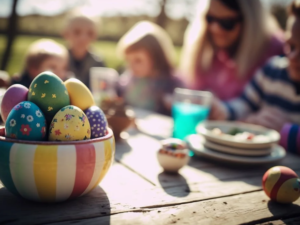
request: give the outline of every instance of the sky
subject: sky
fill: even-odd
[[[74,7],[82,7],[95,16],[100,16],[129,15],[127,16],[136,15],[143,15],[156,16],[160,11],[160,0],[42,0],[19,0],[17,11],[18,15],[23,16],[33,14],[38,14],[50,16],[54,16]],[[185,17],[189,17],[188,11],[196,4],[198,0],[167,0],[167,9],[166,11],[168,16],[174,19],[179,19]],[[13,0],[0,0],[0,17],[9,17]],[[261,0],[267,5],[274,3],[288,4],[293,0]],[[190,2],[189,7],[187,7],[187,2]]]

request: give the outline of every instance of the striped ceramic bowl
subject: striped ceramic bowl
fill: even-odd
[[[24,141],[6,138],[0,135],[0,179],[5,187],[14,194],[30,200],[42,202],[58,202],[63,201],[84,195],[96,187],[105,176],[114,159],[115,147],[113,132],[109,129],[107,135],[101,138],[83,141],[61,142],[42,142]]]

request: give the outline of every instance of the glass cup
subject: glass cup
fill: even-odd
[[[111,68],[101,67],[92,67],[90,70],[90,87],[96,103],[96,105],[99,105],[103,99],[111,99],[116,98],[117,94],[115,91],[115,87],[117,83],[119,75],[117,71]]]
[[[184,140],[188,135],[196,133],[196,128],[198,124],[206,120],[209,114],[211,104],[213,95],[209,92],[205,91],[198,91],[180,88],[176,88],[174,92],[174,98],[172,108],[172,115],[174,122],[173,137],[178,138]]]

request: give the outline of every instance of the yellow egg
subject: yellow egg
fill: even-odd
[[[83,111],[79,108],[73,105],[69,105],[64,107],[57,112],[52,121],[50,126],[49,133],[49,141],[73,141],[90,139],[91,135],[90,124],[87,117]]]
[[[71,105],[73,105],[79,107],[81,110],[85,110],[94,105],[95,105],[95,103],[92,94],[88,88],[86,87],[84,83],[83,83],[79,80],[75,78],[71,78],[66,81],[65,80],[65,85],[69,94]]]

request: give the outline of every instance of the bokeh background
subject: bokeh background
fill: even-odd
[[[65,20],[72,11],[79,8],[94,17],[98,18],[101,22],[99,26],[99,37],[97,41],[94,45],[94,50],[103,56],[108,66],[119,70],[123,64],[117,57],[115,53],[116,44],[120,37],[137,22],[143,20],[150,20],[162,26],[170,35],[176,47],[177,57],[177,63],[179,58],[185,30],[190,20],[193,19],[198,0],[96,0],[0,0],[0,60],[1,70],[5,70],[11,75],[21,72],[23,66],[24,56],[29,45],[34,41],[43,37],[52,38],[60,43],[65,44],[60,34]],[[286,7],[292,0],[262,0],[266,8],[271,11],[281,26],[284,30],[286,21]]]

